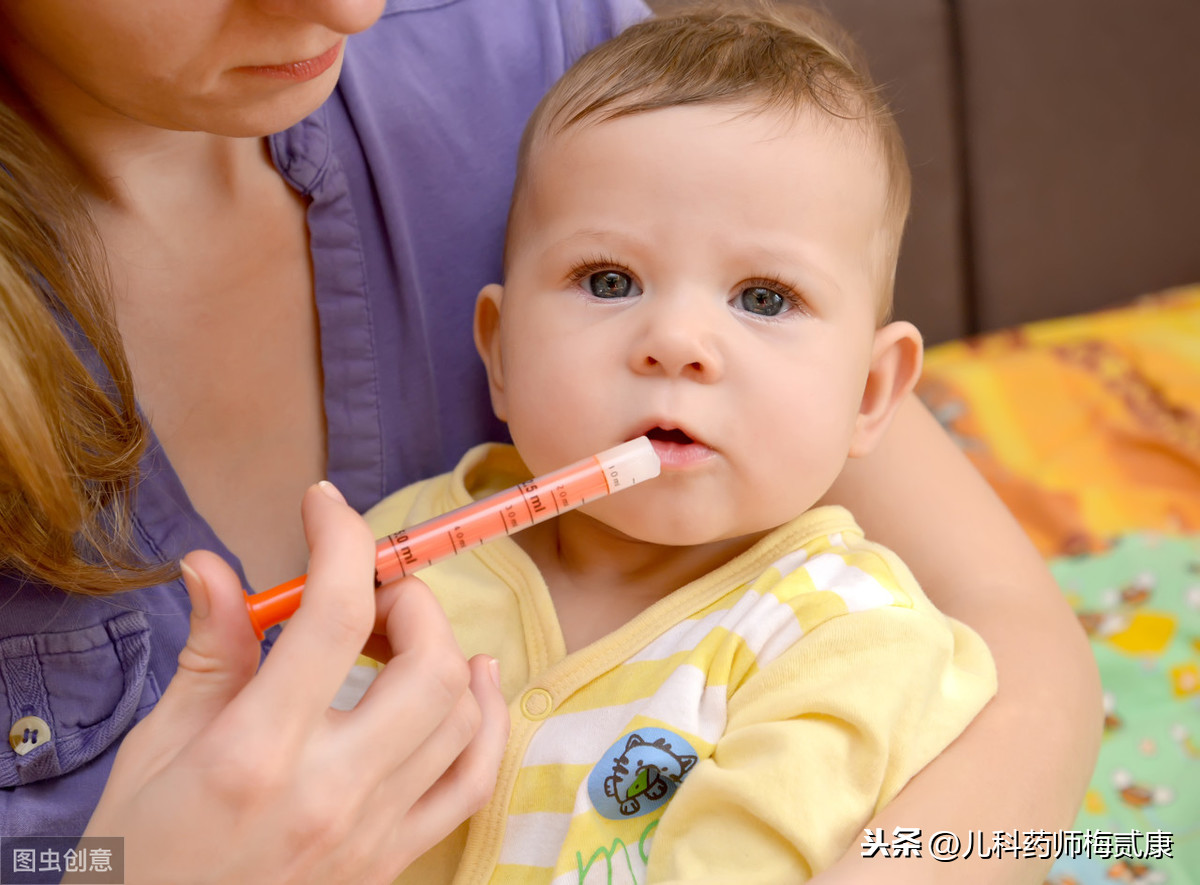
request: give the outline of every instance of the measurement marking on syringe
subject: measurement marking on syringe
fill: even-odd
[[[408,567],[417,562],[409,545],[402,543],[409,540],[407,533],[402,532],[391,535],[392,544],[390,550],[402,574],[406,576],[409,572]]]
[[[536,493],[537,485],[532,483],[532,481],[527,481],[520,485],[521,493],[521,500],[526,506],[528,518],[532,522],[537,519],[536,513],[539,508],[534,506],[531,500],[531,496],[534,502],[538,500]]]

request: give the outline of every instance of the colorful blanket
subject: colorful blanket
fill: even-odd
[[[1100,758],[1075,828],[1088,840],[1082,855],[1058,860],[1047,881],[1051,885],[1112,885],[1116,883],[1200,885],[1200,290],[1200,285],[1144,298],[1126,308],[1040,323],[930,349],[920,395],[1013,511],[1044,555],[1090,636],[1104,686],[1107,718]]]

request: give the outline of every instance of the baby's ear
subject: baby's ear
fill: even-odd
[[[850,457],[860,457],[871,452],[890,424],[898,406],[913,389],[920,375],[923,357],[923,345],[920,333],[910,322],[892,322],[878,329],[875,336],[870,369],[849,451]]]
[[[474,337],[476,348],[486,368],[493,411],[498,419],[507,422],[501,352],[500,309],[505,289],[499,284],[489,284],[480,291],[476,301],[474,319]]]

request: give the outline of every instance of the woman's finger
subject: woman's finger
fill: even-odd
[[[349,751],[373,759],[382,767],[375,776],[384,777],[440,729],[442,733],[440,744],[450,753],[436,770],[441,772],[469,742],[478,724],[478,713],[465,716],[460,706],[466,700],[473,709],[477,705],[471,691],[472,674],[441,608],[424,582],[408,577],[389,589],[387,618],[390,643],[394,652],[347,719],[355,727],[344,736]],[[386,755],[377,751],[380,743],[390,748]]]
[[[476,700],[482,719],[470,742],[456,758],[432,762],[443,737],[437,733],[390,776],[376,783],[374,792],[365,797],[364,806],[377,810],[363,829],[378,847],[375,856],[379,863],[376,869],[380,881],[389,881],[418,856],[446,837],[468,817],[486,804],[493,791],[508,732],[508,711],[493,675],[494,660],[480,654],[471,660],[471,693]],[[388,828],[382,833],[374,832],[380,821]]]
[[[414,845],[429,845],[445,837],[466,817],[484,808],[494,791],[509,732],[509,711],[500,690],[496,660],[482,655],[471,658],[471,689],[481,713],[480,724],[468,746],[410,809],[404,829],[397,832],[397,838],[408,840]]]
[[[166,735],[159,734],[152,742],[163,747],[181,747],[188,739],[214,720],[255,674],[261,657],[261,648],[246,617],[240,580],[224,560],[212,553],[200,551],[188,554],[180,564],[192,607],[188,639],[179,657],[179,667],[155,708],[130,739],[151,741],[152,733],[168,730],[176,737],[172,740],[159,740]],[[142,763],[147,769],[153,766],[147,754],[142,753]]]
[[[374,620],[374,541],[365,523],[327,483],[309,488],[302,502],[302,514],[310,547],[310,561],[303,602],[274,645],[256,678],[247,690],[247,702],[292,731],[292,737],[299,737],[323,716],[362,648]]]

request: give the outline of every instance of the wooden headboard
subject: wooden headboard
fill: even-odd
[[[916,321],[930,343],[1041,318],[1077,313],[1121,303],[1139,294],[1200,279],[1200,2],[1193,0],[833,0],[821,4],[859,40],[896,111],[914,172],[913,210],[903,246],[897,284],[896,315]],[[657,12],[668,11],[681,0],[650,0]]]

